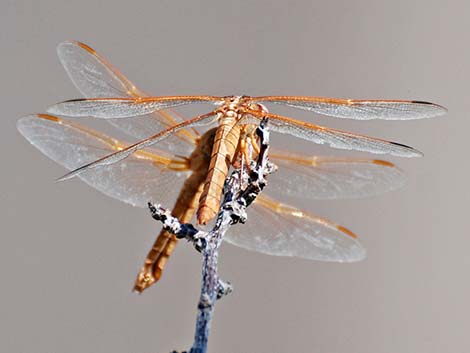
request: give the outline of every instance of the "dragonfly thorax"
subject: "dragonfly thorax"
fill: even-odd
[[[237,120],[241,119],[246,113],[250,111],[254,111],[264,113],[268,113],[268,109],[262,104],[258,103],[254,103],[252,98],[249,96],[228,96],[224,97],[223,101],[219,108],[216,111],[219,119],[224,118],[231,118]]]

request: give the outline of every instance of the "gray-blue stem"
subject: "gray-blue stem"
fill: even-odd
[[[211,322],[218,291],[218,275],[217,271],[218,259],[218,250],[222,237],[220,236],[214,236],[207,244],[207,245],[203,252],[202,290],[198,305],[198,311],[195,336],[193,346],[190,351],[192,353],[205,353],[207,350],[207,345]],[[216,233],[219,235],[222,233]]]
[[[231,285],[222,281],[218,278],[218,250],[222,242],[225,233],[231,225],[238,223],[244,223],[246,219],[246,209],[256,198],[266,184],[265,176],[275,170],[275,166],[268,162],[267,156],[269,145],[269,133],[267,127],[267,120],[263,119],[256,132],[260,138],[260,152],[256,163],[249,176],[246,170],[235,170],[226,181],[224,188],[224,195],[220,210],[214,228],[208,233],[198,230],[190,224],[181,224],[176,218],[172,217],[169,211],[149,203],[149,207],[153,218],[164,223],[165,229],[173,233],[179,238],[185,238],[193,243],[197,249],[201,251],[203,256],[202,271],[202,284],[198,307],[195,336],[193,346],[188,353],[206,353],[211,322],[216,301],[225,295],[231,292]]]
[[[216,301],[232,290],[223,292],[223,283],[218,276],[218,250],[222,242],[225,233],[231,225],[238,222],[244,215],[244,207],[238,206],[238,197],[234,199],[238,194],[242,173],[236,170],[227,181],[225,187],[224,198],[217,218],[215,227],[204,237],[205,243],[202,250],[203,257],[201,294],[199,300],[194,343],[189,353],[206,353],[211,321]]]

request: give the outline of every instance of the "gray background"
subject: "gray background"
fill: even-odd
[[[302,205],[355,230],[368,250],[368,259],[358,264],[333,264],[267,256],[224,245],[221,257],[221,275],[235,284],[235,292],[218,304],[210,340],[210,352],[374,352],[469,352],[469,233],[464,225],[468,216],[468,150],[470,64],[468,2],[446,1],[187,1],[2,1],[0,5],[1,82],[2,114],[0,133],[1,148],[0,327],[0,352],[16,353],[87,352],[166,352],[189,347],[192,341],[200,277],[200,258],[187,243],[179,246],[159,284],[140,296],[129,291],[158,227],[145,210],[134,208],[106,197],[78,181],[56,184],[52,181],[65,171],[33,148],[16,132],[15,121],[25,114],[43,111],[51,103],[79,96],[56,58],[55,45],[66,39],[78,39],[98,50],[137,84],[156,95],[190,94],[309,95],[360,98],[408,98],[434,101],[450,108],[447,117],[433,120],[402,122],[359,122],[316,117],[306,112],[289,111],[289,115],[334,127],[407,143],[425,152],[424,159],[387,158],[405,170],[409,181],[401,190],[368,200],[306,203]],[[329,150],[278,136],[273,141],[313,153]]]

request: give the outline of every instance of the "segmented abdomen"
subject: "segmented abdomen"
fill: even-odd
[[[236,151],[240,134],[240,127],[235,124],[235,118],[229,117],[225,117],[220,123],[215,136],[210,163],[204,187],[199,203],[199,207],[197,213],[197,219],[199,224],[206,224],[215,217],[218,212],[223,189],[224,182]]]

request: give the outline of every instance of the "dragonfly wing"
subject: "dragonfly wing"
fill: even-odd
[[[186,120],[183,119],[173,119],[179,117],[174,111],[170,110],[163,110],[136,118],[108,119],[106,121],[115,127],[138,140],[142,140],[159,132],[167,129]],[[159,149],[167,150],[173,154],[182,155],[188,155],[194,150],[199,133],[192,129],[182,130],[176,133],[164,140],[160,141],[159,145]],[[163,116],[168,115],[172,120],[176,120],[174,124],[167,124],[159,120],[155,119],[155,115]]]
[[[171,204],[188,174],[183,168],[181,172],[175,172],[168,167],[175,163],[183,163],[182,159],[175,159],[170,155],[153,149],[149,152],[145,151],[135,153],[124,163],[116,165],[110,165],[84,173],[78,177],[94,188],[109,196],[135,206],[147,207],[147,202],[152,201],[167,205]],[[17,127],[21,134],[34,146],[47,156],[56,162],[71,170],[82,164],[95,160],[104,155],[123,148],[125,144],[95,131],[53,116],[38,114],[24,117],[18,121]]]
[[[57,48],[59,58],[72,82],[84,97],[91,98],[119,97],[124,98],[135,98],[148,96],[138,88],[107,60],[87,45],[77,41],[66,41],[59,44]],[[112,119],[107,120],[111,125],[140,140],[186,120],[171,110],[163,110],[142,116],[137,119],[130,118]],[[166,148],[176,154],[189,154],[193,149],[198,133],[189,130],[178,133],[162,143],[161,148]]]
[[[269,177],[269,187],[265,189],[265,194],[280,198],[286,196],[320,200],[327,199],[341,199],[369,197],[397,189],[403,185],[405,181],[403,172],[393,164],[384,160],[338,157],[327,157],[311,156],[281,152],[271,148],[270,159],[278,166],[278,170]]]
[[[278,202],[261,195],[247,211],[248,215],[247,222],[243,225],[231,228],[224,238],[227,242],[240,247],[270,255],[296,257],[314,260],[337,262],[353,262],[361,260],[365,257],[366,252],[357,239],[355,234],[343,227],[324,219],[290,206]]]
[[[269,118],[270,131],[287,134],[319,144],[326,144],[333,148],[350,150],[354,150],[380,154],[389,154],[401,157],[417,157],[422,156],[421,152],[411,147],[398,143],[370,137],[334,129],[328,128],[282,116],[268,113],[263,113],[255,111],[249,111],[254,121],[248,117],[244,119],[244,123],[254,123],[265,117]]]
[[[176,132],[182,129],[197,126],[206,126],[215,123],[214,114],[211,112],[183,122],[146,139],[112,153],[92,162],[82,166],[72,171],[57,180],[60,181],[64,181],[72,178],[82,173],[95,168],[110,165],[119,162],[138,151],[151,146],[171,136]]]
[[[271,103],[280,104],[292,107],[315,112],[319,114],[341,118],[347,118],[361,120],[381,119],[388,120],[406,120],[437,117],[446,114],[447,109],[437,104],[421,101],[393,100],[365,100],[339,99],[319,97],[309,97],[270,96],[266,97],[257,97],[253,98],[254,101],[262,103]]]
[[[75,41],[66,41],[59,44],[57,48],[58,56],[68,75],[73,83],[83,96],[91,98],[96,97],[136,97],[144,94],[136,87],[104,58],[91,48],[81,42]]]
[[[48,113],[73,117],[91,117],[109,119],[136,117],[149,114],[159,110],[195,103],[201,103],[208,102],[216,104],[220,102],[220,97],[190,96],[175,96],[171,97],[155,97],[133,98],[100,98],[78,99],[71,100],[56,104],[48,108]]]

